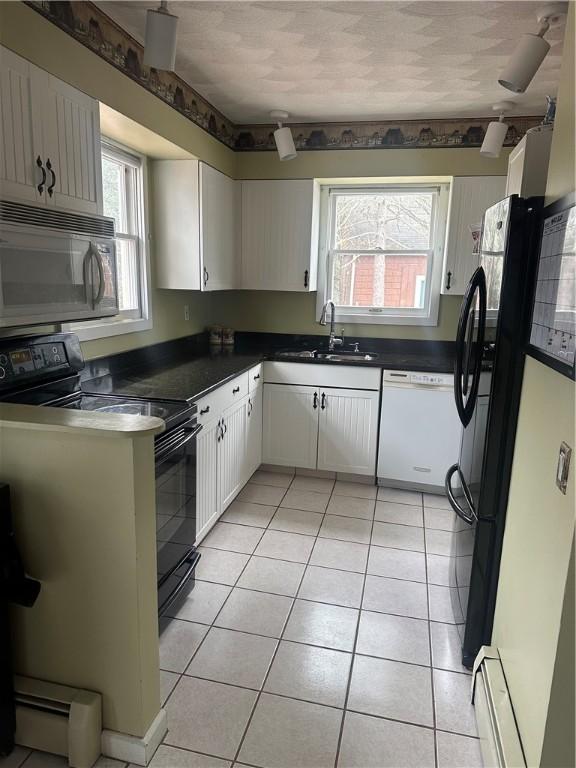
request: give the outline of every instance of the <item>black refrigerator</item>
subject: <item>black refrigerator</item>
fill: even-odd
[[[446,493],[456,516],[451,539],[450,592],[455,623],[458,627],[462,644],[462,663],[470,668],[481,646],[490,643],[492,628],[524,366],[524,353],[531,313],[542,200],[538,197],[527,200],[512,196],[493,205],[484,213],[480,243],[480,264],[471,279],[462,302],[457,334],[454,385],[456,405],[463,427],[459,461],[447,470]]]

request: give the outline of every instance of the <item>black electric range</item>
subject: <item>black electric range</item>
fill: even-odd
[[[164,421],[166,429],[155,437],[156,516],[159,614],[164,614],[186,587],[190,587],[200,555],[196,549],[196,438],[202,427],[197,424],[196,407],[186,401],[132,397],[86,392],[81,389],[80,376],[84,362],[78,338],[73,334],[57,334],[0,339],[0,402],[7,402],[124,415],[154,416]]]

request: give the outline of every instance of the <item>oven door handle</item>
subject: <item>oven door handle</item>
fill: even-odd
[[[198,425],[194,427],[184,427],[184,436],[169,442],[161,447],[155,454],[155,461],[161,461],[169,454],[181,448],[197,437],[197,436],[202,429],[202,425]]]

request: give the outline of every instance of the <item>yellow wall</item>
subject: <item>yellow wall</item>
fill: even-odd
[[[574,763],[574,645],[566,640],[573,635],[574,607],[574,582],[568,576],[574,537],[576,464],[573,460],[567,495],[563,496],[554,484],[559,445],[563,440],[576,449],[575,420],[575,387],[573,382],[529,357],[525,369],[492,644],[499,647],[524,748],[529,766],[545,765],[566,768]],[[575,189],[574,72],[574,6],[571,2],[565,45],[547,189],[547,202],[551,201]],[[564,731],[560,733],[559,722],[564,723]]]

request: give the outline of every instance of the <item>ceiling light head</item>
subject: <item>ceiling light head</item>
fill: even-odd
[[[493,121],[489,123],[480,152],[483,157],[492,158],[498,158],[507,135],[508,125],[504,120],[504,113],[510,111],[514,106],[513,102],[508,101],[501,102],[493,106],[493,110],[499,112],[499,117],[498,121]]]
[[[281,125],[290,116],[287,112],[278,110],[270,111],[270,117],[278,124],[278,128],[274,132],[274,137],[280,161],[287,161],[297,158],[297,153],[295,147],[291,130],[288,126]]]
[[[173,71],[175,66],[177,30],[178,17],[168,13],[167,1],[163,0],[157,10],[147,10],[144,55],[144,64],[155,69]]]
[[[532,80],[550,49],[550,45],[543,37],[550,27],[557,26],[562,23],[565,16],[567,3],[552,3],[541,8],[537,14],[539,28],[537,34],[527,33],[522,35],[507,65],[498,79],[500,85],[515,93],[523,93]]]

